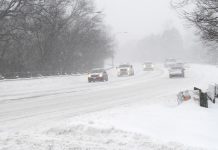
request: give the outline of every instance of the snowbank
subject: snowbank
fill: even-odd
[[[195,86],[206,89],[209,83],[217,83],[218,70],[215,66],[201,65],[192,65],[186,71],[186,78],[182,79],[169,79],[166,70],[159,68],[155,71],[146,73],[136,69],[136,76],[129,78],[117,78],[114,70],[111,70],[111,80],[107,83],[102,83],[88,84],[86,78],[81,76],[75,77],[52,78],[27,81],[1,82],[0,107],[0,125],[0,150],[88,150],[116,150],[120,149],[125,150],[194,150],[199,149],[218,150],[218,116],[218,105],[210,103],[208,109],[199,107],[197,103],[193,101],[188,101],[178,105],[176,99],[176,95],[180,90],[191,89]],[[33,116],[24,118],[32,112]],[[14,124],[13,128],[9,128],[13,122]],[[32,96],[42,96],[35,98]],[[8,118],[11,119],[6,122]],[[35,126],[32,124],[37,123]],[[102,111],[99,110],[106,109]]]
[[[33,129],[33,128],[20,132],[9,134],[2,131],[0,138],[0,150],[60,150],[64,149],[69,150],[75,149],[84,150],[88,149],[91,150],[115,150],[119,149],[126,150],[180,150],[188,149],[193,150],[204,149],[213,150],[218,149],[217,141],[218,137],[217,127],[218,123],[218,105],[214,105],[210,103],[210,108],[208,109],[199,107],[197,103],[192,101],[187,101],[180,105],[176,105],[176,103],[172,103],[155,105],[135,105],[131,107],[125,105],[121,108],[106,110],[101,112],[97,112],[75,117],[69,120],[57,123],[51,127],[51,125]]]

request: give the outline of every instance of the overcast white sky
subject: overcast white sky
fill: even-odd
[[[133,37],[138,38],[143,37],[150,34],[160,32],[168,27],[174,26],[183,31],[183,27],[182,26],[181,21],[178,16],[175,12],[170,6],[170,0],[96,0],[96,4],[98,5],[98,9],[103,10],[103,11],[105,15],[105,20],[107,24],[111,27],[114,33],[126,32],[130,33],[127,35]]]
[[[190,46],[192,43],[190,39],[194,34],[193,32],[184,26],[185,24],[184,20],[181,19],[174,9],[171,8],[170,3],[171,0],[95,0],[98,10],[102,10],[105,16],[105,20],[106,24],[110,27],[113,33],[118,41],[119,45],[116,50],[116,54],[125,50],[129,47],[133,47],[134,41],[140,40],[149,35],[154,34],[161,34],[165,30],[174,27],[178,29],[182,35],[185,43]],[[126,34],[122,34],[122,32],[129,32]]]

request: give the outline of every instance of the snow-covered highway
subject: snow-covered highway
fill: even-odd
[[[0,96],[0,119],[1,125],[7,124],[7,127],[17,126],[17,121],[25,120],[24,126],[21,121],[21,127],[34,123],[34,125],[41,122],[40,118],[47,120],[52,119],[62,118],[65,116],[69,117],[75,115],[104,109],[142,100],[143,97],[148,98],[156,95],[157,93],[151,92],[158,82],[157,79],[164,77],[164,70],[158,68],[153,72],[149,72],[145,73],[138,69],[138,74],[134,77],[117,78],[114,70],[110,71],[110,81],[103,83],[96,83],[88,84],[86,76],[77,76],[55,77],[38,79],[28,80],[0,81],[0,87],[1,91]],[[159,89],[164,87],[160,85]],[[29,123],[25,123],[30,119]]]
[[[7,139],[14,138],[14,133],[18,140],[20,138],[18,134],[28,134],[28,138],[35,138],[43,135],[39,134],[46,129],[50,130],[54,127],[63,124],[67,125],[73,122],[88,120],[88,124],[92,124],[96,121],[96,117],[103,122],[106,120],[107,124],[111,124],[116,127],[116,123],[119,117],[114,121],[107,121],[111,119],[110,113],[112,112],[113,119],[120,115],[118,110],[126,109],[141,110],[143,105],[150,108],[154,108],[154,104],[158,106],[152,110],[158,111],[160,103],[171,109],[178,107],[176,101],[176,95],[180,90],[191,89],[195,86],[202,88],[207,88],[208,83],[212,83],[217,82],[218,70],[215,66],[203,65],[191,65],[186,71],[186,78],[181,78],[169,79],[167,70],[161,65],[156,65],[155,70],[148,72],[143,72],[140,65],[135,65],[136,75],[133,77],[127,77],[117,78],[114,70],[109,70],[109,82],[87,83],[87,75],[77,76],[72,76],[52,77],[27,80],[5,80],[0,81],[0,135],[0,149],[12,149],[14,145],[18,149],[49,149],[47,144],[34,147],[31,147],[23,141],[22,148],[13,139],[14,143],[7,142]],[[53,146],[53,149],[68,149],[72,148],[72,143],[67,146],[66,142],[60,141],[60,145]],[[134,114],[129,115],[127,110],[122,112],[124,118],[123,123],[129,118],[138,118]],[[140,130],[136,126],[137,130],[130,130],[129,132],[143,133],[143,135],[156,137],[152,132],[153,130],[147,135]],[[149,113],[149,109],[147,118],[147,122],[153,122],[159,124],[153,120],[148,120],[152,118],[149,114],[156,118],[156,114]],[[124,129],[129,135],[128,128],[117,123],[117,128]],[[74,142],[73,144],[82,146],[85,143],[81,143],[73,138]],[[98,142],[95,138],[95,146],[106,147]],[[159,118],[163,117],[165,111],[160,108],[160,114]],[[149,126],[149,123],[142,123],[141,128]],[[197,143],[192,144],[184,142],[183,144],[187,144],[195,147]],[[215,143],[212,147],[206,146],[206,148],[218,148]],[[156,149],[159,147],[153,143],[152,149]],[[213,127],[218,124],[217,120],[211,126]],[[181,143],[181,138],[175,141]],[[107,111],[106,115],[100,113]],[[138,124],[142,118],[139,117]],[[157,136],[162,137],[164,133]],[[106,119],[108,114],[110,119]],[[166,146],[165,149],[171,149]],[[65,142],[65,146],[61,145]],[[162,120],[158,123],[163,123]],[[218,133],[217,130],[213,132]],[[181,149],[185,148],[180,146]],[[112,145],[116,147],[118,145]],[[140,149],[139,147],[134,149]],[[35,132],[34,134],[30,132]],[[109,149],[114,149],[110,147]]]

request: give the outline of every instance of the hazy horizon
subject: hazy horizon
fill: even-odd
[[[95,0],[98,10],[102,11],[105,17],[105,22],[109,27],[115,37],[118,44],[115,50],[115,55],[116,61],[124,61],[128,60],[133,61],[138,59],[137,56],[140,55],[138,52],[134,53],[138,47],[138,43],[144,39],[153,35],[162,35],[165,31],[173,29],[177,29],[180,35],[183,41],[183,48],[186,52],[181,50],[181,55],[186,54],[180,57],[186,58],[187,56],[187,51],[194,51],[196,46],[199,48],[200,42],[197,41],[195,34],[194,29],[191,29],[186,26],[188,23],[183,20],[170,5],[170,0],[127,0],[129,1],[121,0]],[[200,49],[204,49],[201,47],[200,45]],[[170,41],[168,44],[171,45]]]

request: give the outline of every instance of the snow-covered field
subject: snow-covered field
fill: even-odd
[[[186,78],[179,78],[169,79],[167,70],[160,65],[156,65],[155,70],[150,72],[143,72],[140,65],[135,65],[136,75],[132,77],[117,78],[114,70],[109,71],[109,82],[88,84],[86,75],[78,76],[73,76],[55,77],[26,80],[0,81],[0,150],[104,150],[145,150],[156,149],[160,150],[164,149],[168,150],[181,149],[218,149],[218,105],[210,103],[208,109],[199,107],[195,101],[189,101],[177,106],[176,95],[180,90],[191,89],[195,86],[206,89],[209,83],[218,83],[218,68],[214,66],[193,64],[188,67],[186,71]]]

